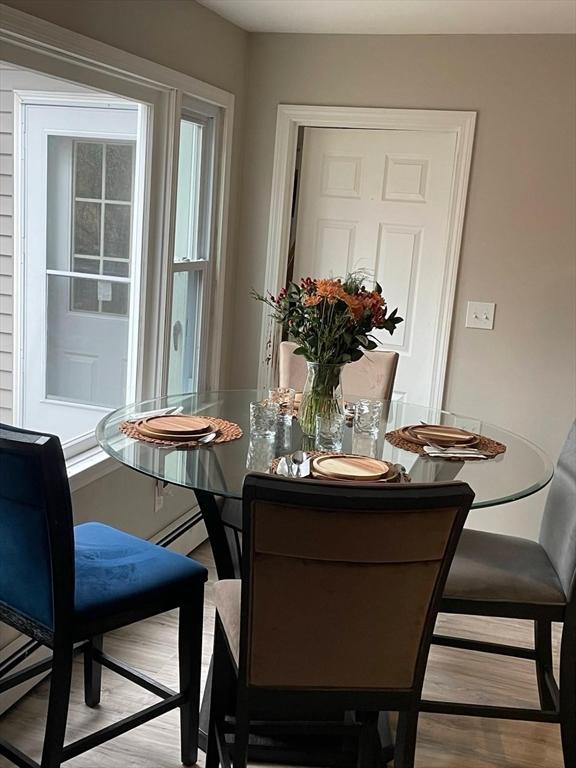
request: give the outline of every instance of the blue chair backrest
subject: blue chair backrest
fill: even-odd
[[[24,623],[30,621],[53,632],[58,614],[71,609],[73,597],[73,536],[70,498],[63,454],[58,438],[0,424],[0,613],[21,617]]]
[[[540,542],[546,551],[559,577],[567,598],[576,600],[576,422],[574,422],[569,433],[556,466],[555,475],[550,488],[544,512],[540,534]]]

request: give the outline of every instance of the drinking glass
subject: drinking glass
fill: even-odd
[[[316,448],[321,451],[341,453],[342,449],[344,427],[345,425],[345,415],[336,412],[323,415],[316,415]]]
[[[295,389],[283,387],[274,388],[269,390],[269,401],[279,405],[280,415],[283,421],[287,423],[292,421],[294,411]]]
[[[271,402],[267,400],[250,403],[250,434],[257,437],[274,437],[276,433],[278,419],[280,411],[278,403]]]
[[[271,466],[275,456],[275,443],[274,436],[255,436],[251,433],[246,461],[246,468],[250,471],[265,472],[269,472]]]
[[[356,403],[354,419],[354,433],[369,435],[376,437],[378,436],[379,429],[382,416],[383,403],[380,401],[361,399]]]
[[[377,437],[368,433],[362,433],[354,432],[352,438],[352,453],[357,455],[375,458],[377,457],[378,445],[378,441]]]

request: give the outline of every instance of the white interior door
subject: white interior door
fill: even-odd
[[[399,351],[400,359],[395,386],[396,395],[412,402],[426,404],[431,402],[433,387],[434,355],[439,327],[449,228],[449,208],[455,160],[456,134],[449,132],[390,130],[305,128],[301,169],[293,279],[297,281],[303,276],[342,276],[352,270],[362,270],[374,276],[381,285],[390,310],[396,307],[404,320],[391,337],[387,332],[376,332],[381,348]]]
[[[134,184],[135,155],[139,121],[137,106],[115,107],[106,106],[25,105],[23,144],[24,262],[24,324],[23,373],[26,383],[22,405],[23,425],[58,433],[63,441],[93,431],[95,409],[106,411],[125,403],[130,331],[131,282],[133,270]]]

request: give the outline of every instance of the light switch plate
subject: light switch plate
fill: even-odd
[[[494,323],[495,303],[469,301],[467,306],[466,323],[466,327],[471,328],[476,328],[489,330],[493,329]]]

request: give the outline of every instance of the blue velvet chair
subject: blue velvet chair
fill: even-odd
[[[52,650],[52,658],[0,678],[1,693],[52,668],[47,723],[40,768],[59,768],[61,763],[179,706],[181,719],[181,760],[186,766],[197,762],[197,745],[204,586],[207,570],[197,562],[105,525],[91,522],[73,527],[70,494],[62,448],[57,437],[0,425],[0,619]],[[179,607],[179,655],[180,693],[171,690],[102,652],[102,637],[106,632]],[[78,652],[84,655],[85,702],[90,708],[99,704],[102,665],[157,695],[162,701],[64,747],[73,658]],[[29,768],[40,765],[0,738],[0,753],[18,766]]]

